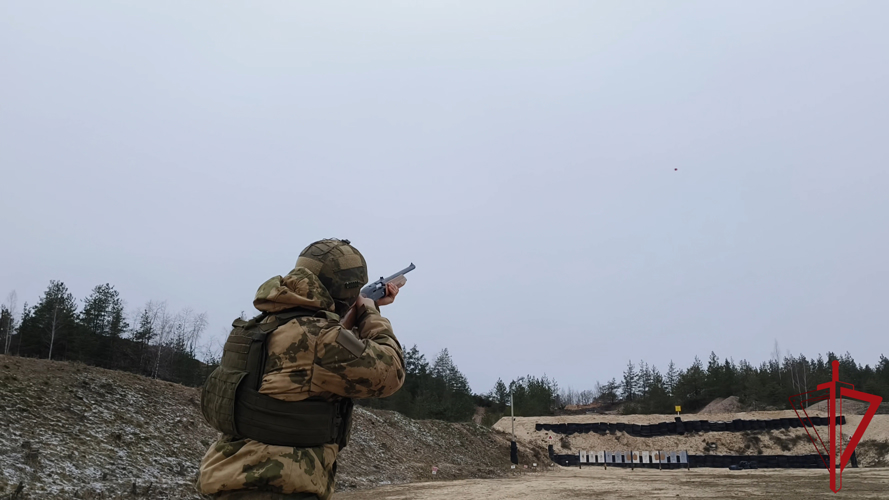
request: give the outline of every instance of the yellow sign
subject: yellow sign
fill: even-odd
[[[677,413],[681,412],[681,406],[675,406],[675,410]]]

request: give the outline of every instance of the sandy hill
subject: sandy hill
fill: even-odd
[[[620,431],[603,435],[593,433],[566,435],[536,429],[536,424],[585,423],[606,422],[640,424],[654,424],[674,421],[675,415],[598,415],[587,415],[544,417],[516,417],[515,429],[517,438],[534,447],[553,444],[557,454],[577,453],[581,450],[590,451],[662,450],[669,451],[687,450],[691,454],[770,455],[775,454],[799,455],[816,453],[804,429],[800,428],[781,430],[730,432],[698,432],[686,434],[649,437],[632,436]],[[856,450],[861,467],[889,467],[889,415],[878,415],[873,418]],[[682,415],[682,421],[701,420],[729,422],[735,419],[761,419],[798,418],[792,410],[737,413],[717,413]],[[853,434],[862,417],[847,412],[843,432],[846,439]],[[497,421],[493,428],[503,431],[510,431],[509,417]],[[810,416],[827,417],[828,413],[811,408],[807,411]],[[826,426],[817,428],[826,443]]]
[[[742,413],[751,408],[744,408],[741,404],[738,397],[734,396],[726,398],[717,398],[712,401],[705,407],[696,413],[700,415]],[[846,415],[863,415],[869,406],[866,402],[846,398],[842,398],[842,413]],[[825,414],[828,410],[828,401],[824,400],[807,406],[807,411],[821,412]],[[877,414],[889,414],[889,403],[884,402],[877,408]]]
[[[7,497],[22,483],[21,499],[115,499],[120,498],[199,499],[193,488],[200,458],[217,434],[205,424],[199,409],[200,390],[131,374],[70,363],[0,356],[0,498]],[[455,424],[437,421],[415,421],[393,412],[360,409],[356,410],[351,443],[341,455],[337,490],[364,488],[377,485],[430,479],[432,465],[439,468],[437,478],[447,479],[501,476],[509,471],[509,441],[506,435],[472,423]],[[529,461],[543,461],[543,449],[532,451],[522,445],[520,455]]]
[[[869,407],[868,403],[861,401],[845,398],[836,400],[840,402],[843,414],[848,415],[852,414],[857,415],[863,415]],[[818,411],[826,414],[828,410],[828,401],[821,401],[807,408],[807,411]],[[876,414],[879,415],[889,415],[889,403],[883,402],[877,409]]]
[[[727,398],[716,398],[712,402],[696,413],[700,415],[723,414],[739,413],[742,412],[742,408],[738,398],[735,396],[731,396]],[[700,419],[710,419],[704,416]]]

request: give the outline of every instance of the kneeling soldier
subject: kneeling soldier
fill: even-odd
[[[275,276],[260,286],[253,303],[262,314],[250,320],[237,319],[225,345],[220,366],[209,376],[202,393],[202,410],[209,423],[223,434],[210,448],[201,461],[198,485],[199,492],[230,500],[255,499],[330,500],[334,489],[337,453],[347,444],[351,426],[352,398],[380,398],[394,394],[403,384],[405,375],[402,351],[388,320],[380,315],[378,306],[392,303],[399,289],[388,283],[385,297],[375,302],[358,294],[369,278],[364,257],[344,239],[316,241],[301,252],[294,269],[285,276]],[[340,319],[354,306],[356,329],[350,330],[341,326]]]

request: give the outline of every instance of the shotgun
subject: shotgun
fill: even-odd
[[[382,277],[361,289],[360,295],[376,302],[384,297],[386,294],[387,283],[393,283],[400,289],[406,282],[405,274],[416,268],[412,262],[408,267],[386,278]],[[340,322],[345,329],[350,329],[354,326],[356,309],[354,303]]]

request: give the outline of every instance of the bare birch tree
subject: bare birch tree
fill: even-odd
[[[3,353],[8,355],[11,342],[11,336],[16,323],[15,316],[15,311],[17,307],[17,294],[15,290],[12,290],[7,296],[5,305],[8,311],[8,315],[5,333],[5,337],[3,341]]]
[[[193,315],[187,331],[187,341],[186,346],[189,353],[194,357],[196,353],[199,338],[207,328],[208,322],[206,312]]]
[[[135,327],[132,334],[132,338],[139,346],[139,369],[141,370],[146,362],[145,358],[146,346],[150,346],[152,342],[156,337],[157,325],[162,309],[163,304],[149,301],[142,310],[136,313],[138,319],[134,319]],[[150,359],[148,362],[150,367]]]
[[[59,324],[59,301],[56,301],[54,306],[53,311],[50,328],[50,341],[48,357],[47,359],[52,359],[52,354],[55,337]]]
[[[223,327],[222,329],[223,337],[212,337],[202,344],[200,349],[201,355],[201,360],[208,365],[214,365],[219,363],[221,359],[224,346],[224,339],[227,339],[230,332],[230,328]]]
[[[166,303],[163,302],[158,305],[159,310],[157,314],[156,342],[157,352],[154,370],[152,376],[156,379],[158,375],[163,348],[165,344],[169,341],[175,326],[174,318],[166,311]]]
[[[772,358],[780,383],[781,379],[781,365],[780,367],[781,360],[779,346],[777,339],[775,339],[774,344],[774,349],[772,353]]]
[[[175,320],[176,324],[177,340],[185,352],[194,357],[196,351],[198,340],[201,335],[206,328],[207,324],[206,313],[197,314],[190,308],[185,308],[177,314]]]

